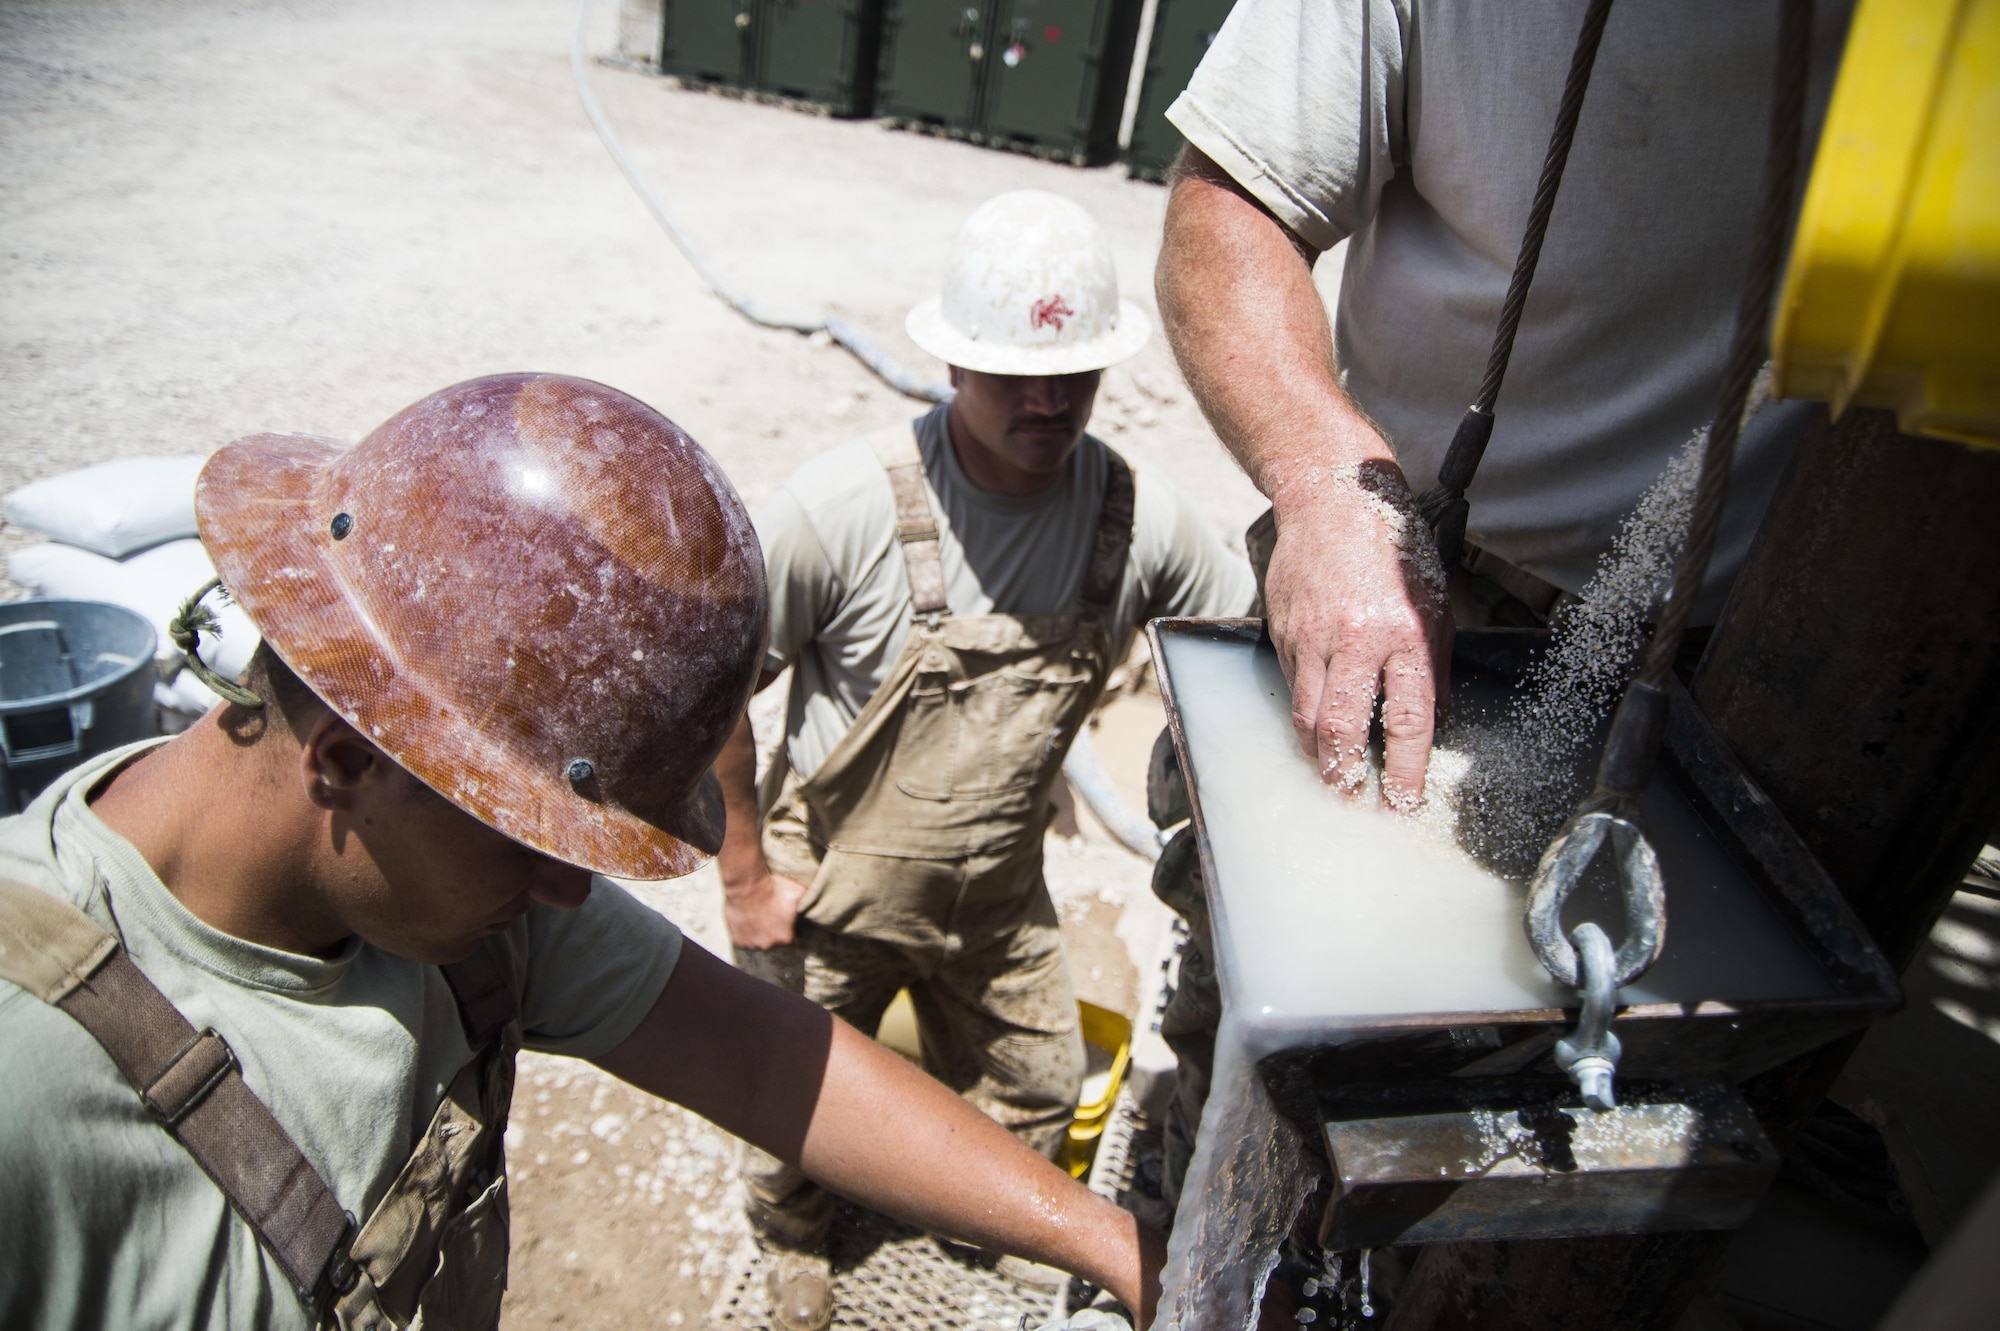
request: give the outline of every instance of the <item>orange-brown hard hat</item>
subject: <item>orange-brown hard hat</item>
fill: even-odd
[[[224,583],[280,657],[339,714],[419,779],[500,832],[558,859],[616,876],[649,879],[684,874],[721,846],[723,809],[709,766],[742,713],[761,666],[769,619],[760,547],[742,502],[713,460],[671,421],[632,397],[596,383],[553,375],[513,374],[469,380],[406,408],[352,448],[319,437],[263,434],[236,441],[212,456],[201,474],[196,500],[200,534]]]

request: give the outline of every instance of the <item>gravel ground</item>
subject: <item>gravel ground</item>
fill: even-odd
[[[0,20],[0,489],[118,455],[206,452],[239,435],[273,429],[355,439],[421,394],[480,373],[530,368],[586,375],[635,393],[682,423],[721,460],[753,508],[814,451],[918,410],[823,340],[752,328],[706,294],[613,167],[579,108],[567,56],[578,9],[568,0],[320,0],[178,0],[170,6],[88,0],[8,0]],[[1165,194],[1114,169],[1078,170],[952,142],[676,89],[668,81],[594,65],[591,80],[634,154],[720,266],[774,305],[844,314],[931,376],[943,373],[902,335],[903,313],[931,290],[958,221],[994,192],[1031,185],[1065,193],[1093,210],[1112,236],[1125,292],[1146,308]],[[706,1124],[567,1059],[524,1058],[516,1130],[516,1254],[508,1327],[700,1324],[740,1225],[732,1141]],[[1262,504],[1213,440],[1159,340],[1108,377],[1093,428],[1194,495],[1224,533],[1239,533]],[[1050,869],[1082,995],[1130,1012],[1140,954],[1159,924],[1141,863],[1113,845],[1085,814],[1077,838],[1051,838]],[[721,945],[717,883],[711,870],[643,892],[699,940]],[[1153,721],[1130,711],[1098,741],[1113,777],[1136,792]],[[588,49],[611,50],[614,16],[601,6]],[[40,538],[0,526],[0,554]]]

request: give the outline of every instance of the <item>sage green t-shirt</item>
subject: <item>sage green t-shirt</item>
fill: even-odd
[[[172,896],[139,853],[94,815],[85,797],[107,772],[147,747],[140,744],[91,761],[56,782],[22,814],[0,820],[0,876],[57,894],[120,935],[131,959],[197,1028],[214,1027],[232,1046],[247,1082],[326,1180],[343,1208],[365,1219],[394,1180],[454,1075],[472,1056],[442,973],[354,940],[329,960],[292,954],[240,940],[205,925]],[[69,1015],[0,980],[0,1327],[309,1328],[310,1319],[281,1271],[192,1158],[146,1111],[100,1044]],[[585,904],[572,912],[537,906],[498,938],[521,1003],[526,1047],[587,1058],[607,1053],[627,1037],[658,998],[678,960],[682,938],[675,925],[600,878]]]
[[[837,744],[893,666],[911,627],[910,595],[889,480],[868,439],[836,447],[801,466],[756,519],[770,587],[773,624],[765,667],[773,672],[796,665],[787,720],[787,751],[792,770],[809,777]],[[950,442],[944,405],[913,422],[938,528],[947,603],[954,615],[1048,613],[1076,605],[1101,512],[1106,446],[1087,434],[1053,486],[1037,495],[1017,496],[982,490],[967,477]],[[1224,616],[1246,614],[1255,596],[1254,578],[1244,557],[1228,550],[1211,524],[1157,470],[1134,463],[1135,507],[1131,544],[1118,596],[1102,617],[1115,660],[1123,658],[1138,627],[1159,616]]]

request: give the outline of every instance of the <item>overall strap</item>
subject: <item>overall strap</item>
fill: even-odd
[[[912,427],[905,425],[870,436],[870,443],[889,478],[895,503],[898,538],[904,555],[914,615],[920,616],[948,614],[938,527],[929,499],[925,471]]]
[[[129,958],[117,939],[72,905],[49,893],[0,878],[0,975],[69,1015],[99,1041],[149,1112],[198,1162],[280,1265],[305,1304],[315,1307],[325,1291],[345,1288],[354,1278],[347,1251],[352,1226],[329,1188],[278,1121],[249,1088],[227,1043],[212,1028],[199,1033]]]
[[[915,615],[947,614],[938,526],[929,499],[925,471],[912,428],[902,427],[872,435],[870,442],[890,481],[895,504],[898,538],[903,550]],[[1116,601],[1131,543],[1136,496],[1133,472],[1121,455],[1106,446],[1105,490],[1080,598],[1084,606],[1100,611]]]
[[[491,944],[483,942],[465,959],[439,967],[457,1003],[463,1029],[472,1048],[477,1051],[519,1016],[519,1006]]]
[[[1107,463],[1104,494],[1090,560],[1087,566],[1080,599],[1087,608],[1100,611],[1113,604],[1120,588],[1131,542],[1135,508],[1135,482],[1130,466],[1118,453],[1106,446],[1104,450]]]

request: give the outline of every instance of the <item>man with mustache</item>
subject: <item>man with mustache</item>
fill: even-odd
[[[910,423],[826,453],[799,470],[757,520],[772,594],[772,629],[764,682],[793,666],[785,743],[758,790],[750,725],[742,723],[716,763],[731,817],[720,864],[738,963],[873,1031],[899,989],[911,990],[927,1068],[1041,1153],[1054,1154],[1072,1116],[1085,1064],[1076,1004],[1042,867],[1042,844],[1061,761],[1142,622],[1158,615],[1243,614],[1255,593],[1248,569],[1155,471],[1131,466],[1085,430],[1103,369],[1138,352],[1151,331],[1141,311],[1119,298],[1107,238],[1083,208],[1045,191],[1017,191],[988,201],[964,224],[949,260],[942,295],[915,308],[906,325],[917,343],[949,364],[955,399]],[[830,1199],[793,1167],[761,1154],[751,1160],[751,1219],[773,1260],[773,1284],[790,1328],[825,1327],[833,1312],[823,1248]]]

